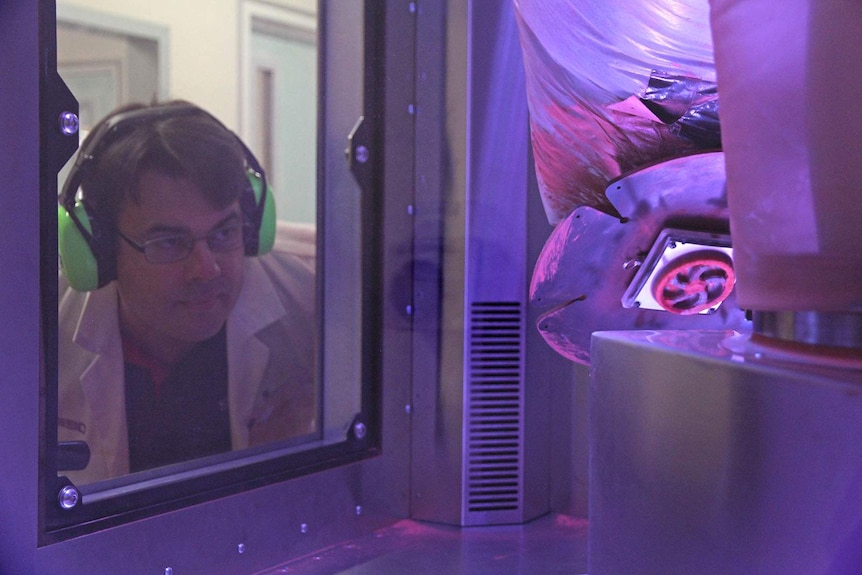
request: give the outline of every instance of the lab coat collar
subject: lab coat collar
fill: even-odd
[[[281,320],[287,312],[280,299],[273,289],[272,284],[257,258],[246,258],[243,279],[243,286],[234,309],[228,320],[228,335],[235,341],[244,341],[254,336],[269,325]]]
[[[92,360],[80,376],[81,385],[91,411],[89,435],[99,437],[97,444],[102,451],[101,457],[93,458],[107,465],[107,475],[112,476],[128,473],[128,449],[125,410],[116,407],[125,405],[125,393],[122,376],[124,372],[117,304],[118,300],[115,286],[111,284],[86,295],[83,309],[72,340],[79,346],[92,354]]]
[[[272,282],[257,258],[246,258],[243,287],[235,307],[228,320],[227,329],[228,344],[229,396],[232,446],[234,450],[249,447],[249,427],[258,393],[272,350],[256,336],[266,327],[281,320],[288,313],[273,287]]]

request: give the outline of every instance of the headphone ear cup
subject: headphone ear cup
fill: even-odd
[[[274,197],[272,187],[267,184],[265,192],[262,189],[262,181],[259,175],[249,169],[248,177],[254,197],[254,207],[260,206],[260,202],[263,201],[263,211],[259,225],[256,230],[252,230],[254,236],[251,240],[246,242],[247,247],[246,254],[252,256],[262,255],[268,253],[274,245],[276,228],[276,213]],[[265,193],[265,198],[260,197]]]
[[[93,252],[87,239],[72,216],[63,205],[58,205],[58,249],[61,268],[70,286],[77,291],[93,291],[99,287],[99,269],[97,257]],[[78,202],[74,207],[76,217],[92,236],[91,220],[84,205]]]

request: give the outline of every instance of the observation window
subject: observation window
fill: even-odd
[[[93,155],[72,154],[57,176],[57,197],[42,197],[44,206],[58,201],[59,211],[43,210],[44,228],[57,230],[61,247],[67,232],[84,237],[70,252],[43,249],[42,290],[56,305],[45,316],[46,381],[44,483],[47,541],[60,540],[151,514],[373,456],[380,446],[376,362],[379,332],[369,320],[380,315],[373,197],[368,175],[380,165],[344,151],[370,145],[378,132],[365,110],[374,103],[365,60],[376,57],[365,37],[370,8],[361,0],[328,1],[307,0],[217,2],[207,0],[130,2],[123,0],[57,0],[57,69],[62,82],[52,94],[79,120],[78,147]],[[246,148],[244,161],[261,166],[266,180],[250,178],[250,189],[265,182],[271,189],[275,220],[254,225],[253,240],[274,245],[264,254],[244,252],[238,259],[220,235],[234,217],[249,225],[241,194],[226,207],[213,205],[201,182],[220,179],[221,171],[189,174],[153,161],[132,181],[122,181],[133,193],[107,214],[87,195],[118,145],[163,119],[161,115],[124,121],[94,146],[101,120],[134,102],[150,110],[176,100],[202,108]],[[181,260],[154,263],[152,254],[131,248],[131,244],[175,249],[184,246]],[[71,276],[91,274],[95,265],[94,285],[80,286]],[[217,280],[234,269],[233,282]]]

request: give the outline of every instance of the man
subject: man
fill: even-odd
[[[314,282],[313,249],[277,238],[271,252],[262,255],[275,222],[262,222],[265,182],[254,157],[234,135],[208,114],[189,104],[179,102],[148,107],[136,106],[116,111],[96,126],[82,146],[79,159],[61,198],[59,341],[59,441],[86,441],[92,457],[83,471],[60,471],[74,482],[89,482],[316,432]],[[85,257],[79,258],[67,237],[85,237]],[[92,281],[79,279],[91,263],[97,270]],[[74,201],[79,183],[82,194]]]

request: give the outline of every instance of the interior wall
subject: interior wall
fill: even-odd
[[[236,128],[239,124],[240,98],[240,6],[243,0],[59,0],[58,5],[94,10],[108,17],[137,21],[165,27],[169,30],[169,97],[187,99],[207,109],[231,127]],[[316,0],[267,0],[267,4],[276,5],[312,13],[317,11]]]

